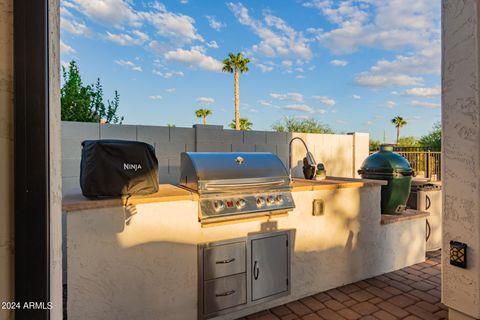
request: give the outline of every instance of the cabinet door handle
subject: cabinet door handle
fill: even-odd
[[[431,204],[431,200],[429,196],[427,194],[426,197],[426,206],[425,210],[428,210],[430,208]]]
[[[223,293],[216,294],[216,297],[223,297],[231,295],[235,293],[236,291],[234,290],[230,290],[232,291],[228,291]]]
[[[258,261],[255,261],[254,264],[253,271],[254,279],[257,280],[259,276],[259,272]]]
[[[218,261],[216,261],[216,264],[227,264],[232,262],[235,261],[235,258],[231,258],[229,259]]]

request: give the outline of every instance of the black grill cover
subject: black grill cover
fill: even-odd
[[[143,142],[119,140],[87,140],[82,143],[82,153],[80,177],[80,183],[83,195],[87,197],[116,197],[126,195],[142,195],[154,193],[158,191],[158,163],[153,146]]]

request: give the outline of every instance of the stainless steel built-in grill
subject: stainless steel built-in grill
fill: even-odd
[[[181,154],[181,173],[180,184],[198,193],[200,197],[199,214],[201,222],[210,222],[235,218],[239,215],[264,215],[270,212],[286,212],[295,207],[291,192],[290,180],[287,170],[279,158],[272,153],[254,152],[250,153],[238,152],[227,153],[213,152],[187,152]]]

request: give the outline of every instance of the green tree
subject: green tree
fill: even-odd
[[[442,130],[441,125],[438,121],[433,127],[432,131],[426,135],[421,137],[419,141],[420,145],[424,147],[429,148],[433,150],[440,150],[441,148],[441,144]]]
[[[171,128],[175,128],[176,126],[176,125],[169,123],[168,122],[167,127]]]
[[[397,116],[392,119],[391,118],[391,123],[396,127],[397,133],[397,144],[399,143],[400,135],[400,128],[404,127],[407,123],[407,122],[404,118],[400,116]]]
[[[237,55],[233,54],[234,53],[229,53],[229,57],[223,61],[223,66],[222,71],[225,72],[234,73],[234,88],[235,110],[235,130],[241,130],[240,115],[239,104],[240,106],[239,95],[239,73],[243,73],[249,71],[247,64],[251,61],[247,58],[243,58],[242,53],[237,53]]]
[[[208,109],[199,109],[195,111],[195,114],[197,118],[202,118],[203,116],[203,122],[205,126],[206,124],[206,120],[207,116],[208,116],[212,115],[212,111]]]
[[[244,130],[245,131],[252,130],[253,123],[246,118],[239,118],[240,125],[239,129],[237,129],[236,125],[236,121],[234,118],[232,121],[229,125],[230,128],[238,130]]]
[[[418,139],[413,136],[405,136],[407,137],[403,137],[399,138],[398,143],[397,141],[397,146],[404,147],[419,147],[421,146],[418,140]]]
[[[99,77],[94,85],[84,85],[81,78],[78,67],[75,61],[70,61],[68,68],[62,67],[63,81],[64,83],[61,89],[61,119],[65,121],[95,122],[116,123],[121,123],[124,118],[117,115],[117,111],[119,106],[119,95],[116,90],[112,101],[107,101],[107,105],[105,105],[103,95],[103,89]]]
[[[286,117],[282,120],[277,122],[272,125],[272,129],[278,132],[289,132],[308,133],[312,133],[331,134],[335,132],[327,125],[322,124],[316,120],[312,118],[304,119],[299,119],[292,117]]]
[[[371,139],[369,141],[369,150],[372,151],[378,151],[381,144],[381,142],[379,140]]]

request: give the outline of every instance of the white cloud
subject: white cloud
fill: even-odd
[[[209,71],[217,72],[221,72],[223,65],[220,61],[210,56],[205,55],[205,54],[198,50],[192,49],[190,50],[178,49],[176,50],[167,52],[164,56],[167,60],[172,60],[181,62],[191,67],[195,67]]]
[[[417,87],[415,88],[408,89],[403,93],[406,95],[412,96],[427,97],[432,97],[437,96],[441,94],[441,90],[440,87]]]
[[[64,15],[62,15],[60,21],[60,30],[65,31],[75,35],[79,35],[84,36],[88,35],[90,32],[89,28],[82,22],[76,21],[71,19],[67,19]]]
[[[312,96],[312,98],[328,106],[334,106],[336,103],[337,102],[333,99],[326,96]]]
[[[295,78],[298,79],[303,79],[306,77],[303,75],[296,75]]]
[[[180,0],[180,3],[183,4],[188,4],[189,1],[187,0]]]
[[[284,94],[278,93],[271,93],[270,96],[275,99],[280,100],[288,100],[298,102],[303,102],[304,98],[304,97],[301,93],[291,92],[289,93]]]
[[[217,42],[212,40],[213,41],[208,42],[206,45],[210,48],[216,49],[220,47],[218,46]]]
[[[284,57],[295,57],[309,61],[312,57],[312,52],[309,46],[309,41],[302,33],[295,30],[291,27],[282,19],[267,13],[264,14],[263,21],[254,19],[250,17],[248,10],[242,3],[228,3],[227,5],[240,23],[249,27],[262,40],[251,48],[255,52],[259,52],[266,56],[271,57],[283,56]]]
[[[75,53],[75,50],[70,46],[66,44],[61,40],[60,41],[60,50],[62,54],[71,54]]]
[[[127,60],[114,60],[115,63],[119,65],[130,69],[134,71],[142,72],[143,71],[142,68],[131,61]]]
[[[367,121],[363,124],[366,126],[370,126],[374,124],[374,122],[370,120]]]
[[[126,0],[72,0],[70,4],[80,12],[92,19],[108,25],[112,25],[116,27],[120,27],[126,23],[135,26],[139,26],[140,22],[140,17],[131,6],[130,1]]]
[[[169,11],[162,5],[157,3],[155,6],[156,11],[146,12],[141,12],[140,16],[144,19],[152,24],[156,29],[158,34],[164,37],[175,39],[177,42],[188,43],[196,40],[200,41],[204,41],[203,37],[197,33],[197,30],[194,25],[195,21],[192,17],[186,15],[174,13]]]
[[[330,63],[331,64],[335,66],[338,66],[343,67],[347,65],[349,63],[345,60],[341,60],[335,59],[333,60],[331,60]]]
[[[204,106],[213,104],[216,101],[213,98],[209,97],[198,97],[196,100],[196,101],[199,105],[203,105]]]
[[[163,71],[155,69],[153,69],[152,72],[153,73],[166,79],[168,79],[174,77],[183,77],[184,75],[184,73],[180,71],[168,71],[170,70]]]
[[[215,30],[218,31],[222,30],[221,29],[226,27],[226,24],[217,20],[216,17],[212,16],[206,16],[207,19],[210,27]]]
[[[269,65],[267,65],[258,63],[256,64],[255,64],[263,73],[270,72],[274,69],[273,66]]]
[[[168,88],[164,90],[167,91],[165,92],[172,93],[176,91],[176,88]]]
[[[361,96],[354,94],[352,96],[353,99],[357,100],[361,99]]]
[[[440,2],[433,2],[429,0],[398,0],[386,1],[382,0],[352,1],[315,0],[304,3],[304,6],[318,9],[330,22],[337,26],[331,30],[318,34],[317,39],[324,45],[336,53],[350,53],[361,47],[376,47],[390,50],[408,47],[420,49],[426,46],[433,40],[438,40],[440,35],[439,26]]]
[[[391,109],[395,107],[396,106],[396,102],[394,101],[389,100],[389,101],[386,102],[386,107]]]
[[[354,81],[357,85],[371,87],[379,87],[396,85],[399,86],[406,86],[417,85],[421,84],[423,79],[420,77],[414,77],[402,74],[396,75],[374,75],[366,73],[362,73],[355,78]]]
[[[426,108],[435,109],[440,107],[440,104],[428,102],[414,100],[410,103],[414,106]]]
[[[293,104],[285,106],[285,109],[293,110],[298,111],[309,113],[313,113],[315,112],[314,109],[307,105],[303,104]]]
[[[337,118],[336,123],[343,125],[348,124],[348,122],[343,120],[338,119]]]
[[[149,96],[149,99],[155,100],[159,100],[162,99],[162,96],[158,95],[151,95],[153,96]]]
[[[146,42],[149,38],[147,34],[142,32],[138,30],[135,30],[130,33],[133,35],[125,34],[126,33],[118,34],[113,34],[107,31],[107,39],[115,43],[123,46],[132,45],[140,45]]]

